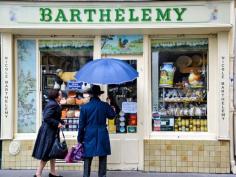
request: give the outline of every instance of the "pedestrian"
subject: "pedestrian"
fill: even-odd
[[[81,107],[80,114],[79,125],[78,138],[78,142],[83,144],[84,148],[84,172],[83,177],[90,177],[91,165],[93,157],[98,156],[99,158],[99,162],[98,177],[106,177],[107,165],[107,155],[111,155],[110,143],[108,131],[106,125],[106,119],[113,119],[116,115],[114,111],[111,106],[107,103],[100,100],[99,96],[104,93],[98,85],[93,85],[89,91],[87,91],[90,95],[90,101],[86,104]]]
[[[32,156],[37,159],[40,160],[39,165],[35,174],[34,177],[41,177],[42,173],[43,170],[47,162],[50,161],[50,170],[49,177],[61,177],[63,176],[58,176],[55,169],[55,159],[50,158],[49,155],[50,152],[57,135],[59,136],[59,129],[63,127],[64,122],[61,119],[61,110],[60,103],[59,105],[62,96],[60,91],[55,89],[50,89],[48,92],[48,98],[49,100],[44,109],[43,114],[43,120],[37,136],[33,151]]]

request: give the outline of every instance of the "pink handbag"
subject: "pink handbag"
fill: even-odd
[[[70,147],[72,148],[69,148],[68,152],[65,158],[66,163],[73,163],[72,157],[72,153],[75,147]]]
[[[79,161],[82,161],[83,159],[83,145],[80,143],[77,144],[77,145],[70,148],[69,149],[69,150],[65,158],[66,163],[75,163]]]
[[[82,161],[83,159],[83,155],[84,151],[83,146],[81,143],[78,143],[75,147],[72,153],[72,157],[73,161]]]

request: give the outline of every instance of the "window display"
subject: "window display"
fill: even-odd
[[[207,74],[208,64],[207,66],[208,43],[207,39],[196,39],[170,40],[164,39],[166,40],[153,40],[152,43],[152,109],[152,131],[169,131],[200,132],[204,132],[208,131],[207,126]]]
[[[108,96],[107,100],[113,107],[116,113],[116,116],[114,120],[109,120],[108,123],[108,127],[109,133],[137,133],[137,81],[136,79],[133,81],[121,84],[118,84],[108,85]],[[127,62],[136,69],[138,63],[134,60],[128,60],[125,62]]]
[[[65,122],[65,131],[78,131],[79,118],[80,114],[80,106],[88,101],[88,98],[83,98],[82,90],[89,86],[89,84],[83,83],[76,81],[75,76],[76,72],[85,64],[93,59],[93,40],[82,41],[62,40],[44,40],[39,43],[40,48],[41,60],[41,87],[43,95],[42,102],[42,109],[47,102],[47,90],[51,88],[60,89],[62,93],[63,97],[60,103],[62,108],[62,118]]]

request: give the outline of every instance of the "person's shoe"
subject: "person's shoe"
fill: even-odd
[[[49,172],[49,177],[64,177],[60,175],[57,176],[50,173]]]
[[[40,177],[38,176],[42,177],[40,175],[36,175],[36,174],[32,177]]]

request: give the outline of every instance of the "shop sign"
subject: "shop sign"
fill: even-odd
[[[183,21],[184,15],[188,8],[183,7],[173,8],[152,8],[148,7],[138,8],[83,8],[85,9],[77,8],[54,8],[42,7],[39,8],[40,14],[40,22],[63,22],[76,23],[97,22],[102,23],[109,22],[116,23],[129,21],[130,22],[149,22],[154,21],[158,22],[163,21]]]
[[[125,25],[140,24],[145,25],[152,24],[191,23],[230,23],[230,3],[202,4],[196,4],[186,3],[182,5],[175,3],[172,4],[172,6],[168,6],[164,3],[142,3],[142,7],[137,5],[121,3],[117,6],[109,4],[100,4],[99,6],[87,5],[75,6],[67,4],[41,4],[27,5],[22,5],[16,4],[6,5],[0,4],[0,16],[7,17],[1,20],[0,26],[8,24],[17,25],[15,24],[23,25],[32,24],[36,25],[59,24],[90,24],[88,25],[97,24],[127,24]]]

